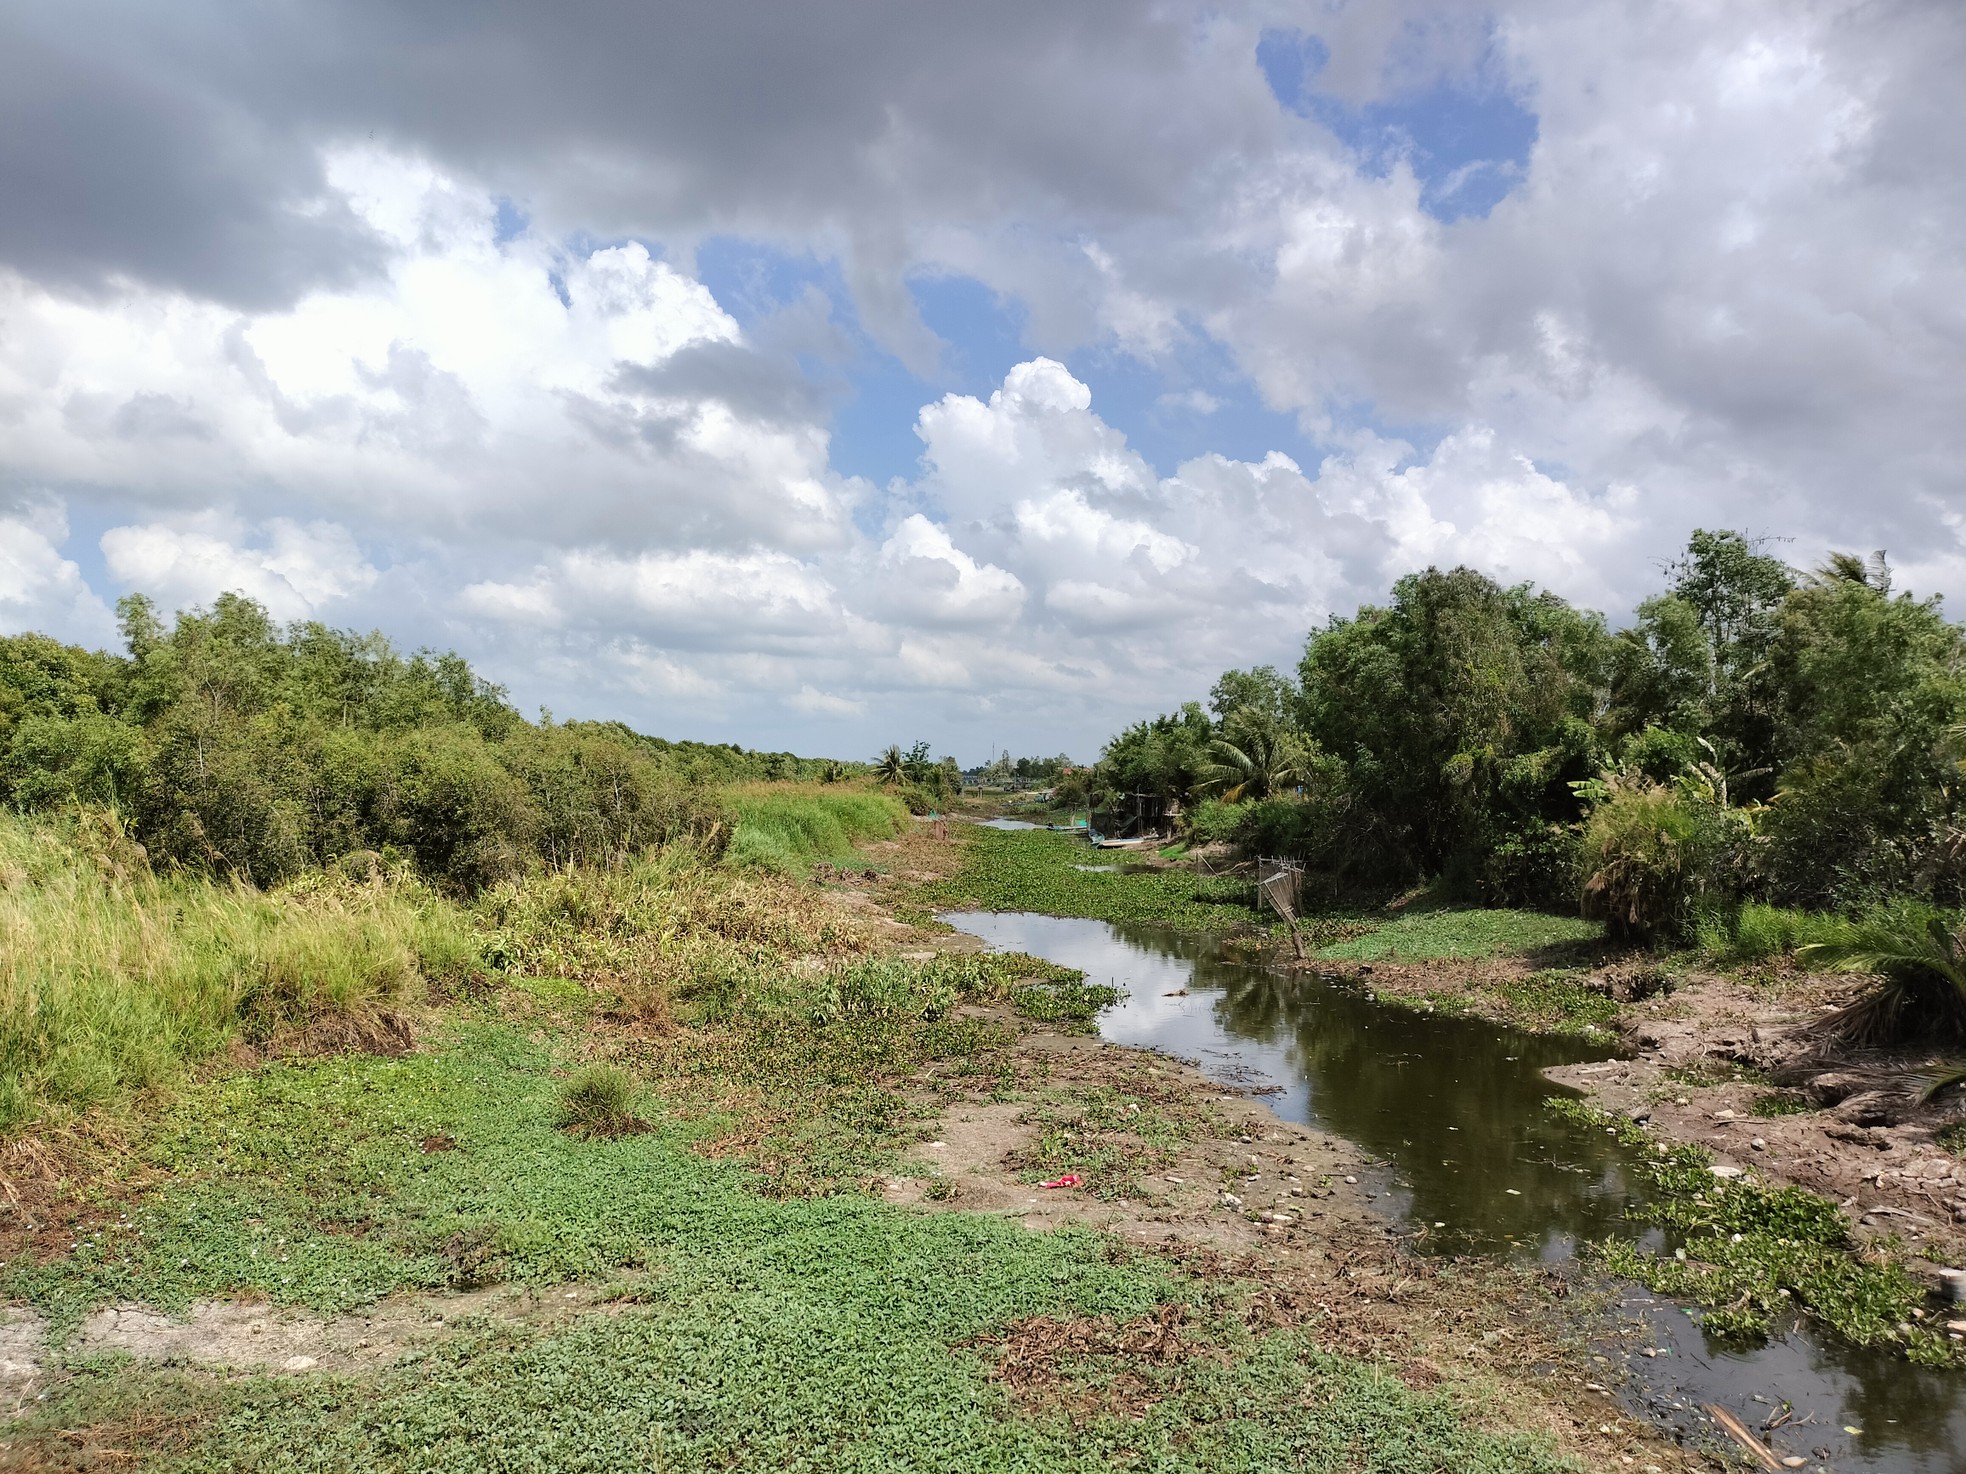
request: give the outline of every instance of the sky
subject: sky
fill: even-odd
[[[655,734],[851,758],[920,739],[970,765],[1000,750],[1091,758],[1117,728],[1205,693],[1224,667],[1294,663],[1307,632],[1424,567],[1466,564],[1627,619],[1694,527],[1737,527],[1803,568],[1835,549],[1889,550],[1901,588],[1966,601],[1966,12],[1956,1],[1270,0],[688,5],[351,0],[235,5],[25,0],[0,8],[0,628],[113,647],[116,598],[140,590],[174,610],[242,590],[274,612],[461,652],[527,711],[623,720]]]

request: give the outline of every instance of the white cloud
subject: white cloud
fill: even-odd
[[[257,537],[250,537],[236,523],[209,515],[183,527],[158,523],[112,528],[103,534],[100,545],[111,575],[121,586],[150,593],[167,610],[207,604],[221,592],[241,592],[261,602],[277,620],[311,618],[343,600],[372,588],[378,576],[346,528],[325,522],[300,523],[274,518]]]
[[[953,544],[947,532],[918,513],[905,518],[880,548],[875,605],[890,617],[942,626],[1002,626],[1015,619],[1025,599],[1024,586],[1014,575],[994,565],[980,564]]]
[[[62,556],[61,549],[67,538],[67,521],[62,507],[49,501],[36,501],[11,511],[0,510],[0,634],[36,630],[70,641],[95,646],[114,643],[115,622],[106,604],[89,588],[77,563]]]
[[[847,5],[747,40],[757,106],[729,110],[722,12],[603,29],[496,19],[472,58],[403,38],[420,81],[326,87],[263,47],[275,79],[254,90],[190,64],[170,85],[156,229],[98,230],[107,194],[55,195],[0,222],[0,488],[36,488],[40,513],[0,512],[0,618],[103,629],[109,619],[51,505],[98,529],[111,579],[190,599],[241,586],[277,605],[460,645],[500,677],[569,709],[792,746],[801,715],[884,737],[894,723],[1072,747],[1200,688],[1224,664],[1288,658],[1305,628],[1427,562],[1467,562],[1621,612],[1696,524],[1794,535],[1790,557],[1886,546],[1912,587],[1966,592],[1966,428],[1956,402],[1966,371],[1966,201],[1954,141],[1966,126],[1966,11],[1944,2],[1503,0],[1477,15],[1418,0],[1286,8],[1224,5],[1030,7],[893,16]],[[926,372],[938,355],[908,288],[923,276],[972,275],[1024,317],[1029,346],[991,394],[923,395],[920,472],[881,490],[838,473],[823,385],[694,277],[695,247],[716,233],[762,240],[847,284],[866,328]],[[1256,37],[1274,23],[1316,29],[1330,58],[1314,84],[1351,107],[1421,110],[1471,84],[1500,86],[1536,116],[1535,147],[1492,213],[1444,224],[1425,208],[1443,186],[1416,142],[1367,164],[1324,122],[1280,108],[1256,64]],[[167,27],[204,22],[139,14],[86,40],[111,79]],[[1310,437],[1294,458],[1249,441],[1248,387]],[[361,12],[326,2],[309,14],[351,56],[380,55]],[[1126,437],[1103,370],[1147,406],[1158,465]],[[76,77],[114,138],[129,94]],[[972,368],[997,346],[953,344]]]

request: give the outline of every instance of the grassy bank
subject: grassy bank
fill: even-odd
[[[403,866],[311,873],[269,892],[191,874],[157,875],[115,826],[99,815],[61,823],[0,815],[0,1135],[53,1124],[183,1079],[188,1068],[240,1041],[281,1049],[358,1044],[380,1032],[400,1036],[423,1004],[460,987],[560,978],[616,989],[631,1009],[661,1009],[674,990],[798,957],[857,955],[868,946],[865,924],[821,905],[810,890],[765,866],[718,862],[685,841],[609,869],[535,870],[462,899],[441,895]],[[814,796],[793,788],[780,802],[763,792],[742,795],[762,835],[791,834],[777,853],[892,820],[889,801],[870,795]]]
[[[736,819],[727,860],[731,864],[802,875],[815,861],[851,858],[855,845],[893,836],[911,821],[906,805],[892,795],[868,789],[836,785],[748,784],[726,789],[725,799]]]
[[[359,883],[323,878],[276,894],[197,878],[157,878],[113,828],[100,823],[56,827],[0,815],[0,1134],[37,1119],[58,1121],[129,1092],[175,1080],[186,1066],[241,1038],[262,1040],[333,1017],[356,1029],[420,998],[429,982],[452,982],[476,965],[477,944],[464,913],[414,881]]]
[[[200,1299],[246,1297],[324,1312],[360,1310],[383,1297],[507,1284],[548,1292],[578,1282],[600,1311],[454,1321],[413,1359],[364,1371],[237,1377],[60,1352],[47,1398],[0,1436],[0,1454],[52,1465],[150,1463],[178,1470],[804,1467],[939,1470],[1268,1469],[1294,1466],[1555,1471],[1550,1450],[1448,1389],[1413,1390],[1386,1371],[1321,1348],[1314,1329],[1252,1330],[1238,1291],[1081,1229],[1036,1235],[997,1215],[906,1212],[854,1190],[921,1135],[925,1105],[1018,1091],[1003,1026],[958,1014],[959,1002],[999,999],[1037,1016],[1086,1012],[1104,1000],[1065,971],[1016,957],[968,956],[913,962],[875,956],[821,895],[775,879],[671,862],[607,876],[547,878],[491,896],[469,916],[488,950],[504,949],[509,986],[444,996],[411,1054],[290,1059],[181,1085],[163,1114],[135,1132],[112,1187],[61,1242],[10,1259],[0,1295],[35,1306],[61,1337],[97,1306],[134,1301],[179,1310]],[[1077,1327],[1036,1395],[999,1379],[998,1347],[1024,1325]],[[605,1113],[569,1111],[595,1094],[595,1064],[616,1070]],[[1174,1323],[1180,1335],[1145,1354],[1141,1329]]]

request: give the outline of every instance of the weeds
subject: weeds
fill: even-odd
[[[456,982],[480,965],[477,943],[463,913],[409,876],[356,882],[318,874],[302,885],[271,893],[189,877],[157,878],[143,864],[109,864],[51,826],[0,816],[0,1081],[0,1133],[65,1119],[96,1105],[181,1079],[185,1067],[241,1037],[261,1042],[331,1016],[371,1016],[413,1004],[428,984]]]
[[[1137,1067],[1117,1084],[1072,1091],[1047,1091],[1020,1118],[1036,1130],[1035,1144],[1012,1160],[1023,1180],[1036,1181],[1070,1170],[1082,1176],[1086,1190],[1105,1200],[1147,1195],[1144,1177],[1172,1166],[1181,1147],[1206,1132],[1220,1132],[1222,1121],[1190,1096],[1157,1084],[1150,1069]]]
[[[1746,902],[1732,912],[1712,911],[1699,917],[1695,931],[1697,946],[1707,960],[1717,965],[1741,965],[1790,956],[1802,948],[1845,940],[1851,927],[1848,919],[1832,914]]]
[[[734,787],[725,791],[725,800],[738,819],[725,860],[731,866],[765,870],[788,875],[804,875],[815,861],[835,860],[851,855],[855,846],[868,840],[890,838],[909,823],[908,807],[890,794],[831,785],[795,785],[779,783],[759,783]]]
[[[1586,978],[1578,973],[1553,969],[1534,972],[1523,978],[1500,985],[1498,992],[1508,1005],[1510,1022],[1538,1032],[1594,1034],[1609,1029],[1618,1016],[1619,1004],[1604,991],[1590,987]]]
[[[1615,1131],[1626,1145],[1645,1151],[1642,1168],[1653,1192],[1634,1216],[1665,1229],[1678,1246],[1671,1255],[1647,1253],[1629,1241],[1611,1240],[1594,1247],[1608,1268],[1662,1293],[1688,1298],[1708,1309],[1702,1325],[1718,1336],[1757,1337],[1794,1312],[1811,1315],[1859,1346],[1892,1345],[1914,1362],[1927,1365],[1966,1365],[1966,1354],[1937,1330],[1920,1324],[1925,1292],[1895,1260],[1855,1246],[1837,1204],[1797,1187],[1768,1188],[1747,1179],[1727,1180],[1714,1174],[1712,1155],[1698,1146],[1660,1144],[1632,1122],[1570,1100],[1558,1100],[1548,1108],[1593,1126]]]
[[[560,1088],[556,1123],[563,1131],[592,1138],[611,1138],[634,1134],[650,1128],[635,1112],[636,1086],[632,1076],[617,1066],[602,1064],[581,1068]]]
[[[1366,935],[1321,948],[1318,958],[1364,961],[1482,958],[1510,952],[1519,953],[1554,947],[1575,947],[1601,941],[1604,929],[1596,922],[1538,912],[1479,908],[1430,910],[1405,914]]]
[[[999,831],[972,826],[964,838],[963,864],[956,875],[915,888],[909,899],[926,910],[1026,911],[1115,921],[1148,921],[1194,930],[1269,924],[1267,918],[1253,908],[1253,889],[1244,882],[1201,876],[1187,869],[1083,870],[1074,867],[1102,863],[1101,854],[1073,836],[1040,831]]]

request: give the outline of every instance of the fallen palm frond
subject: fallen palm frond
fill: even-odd
[[[1858,922],[1843,939],[1799,947],[1797,956],[1805,965],[1839,972],[1874,976],[1878,983],[1854,1001],[1817,1022],[1815,1031],[1851,1047],[1877,1046],[1900,1042],[1966,1043],[1966,932],[1929,908],[1903,903]]]

